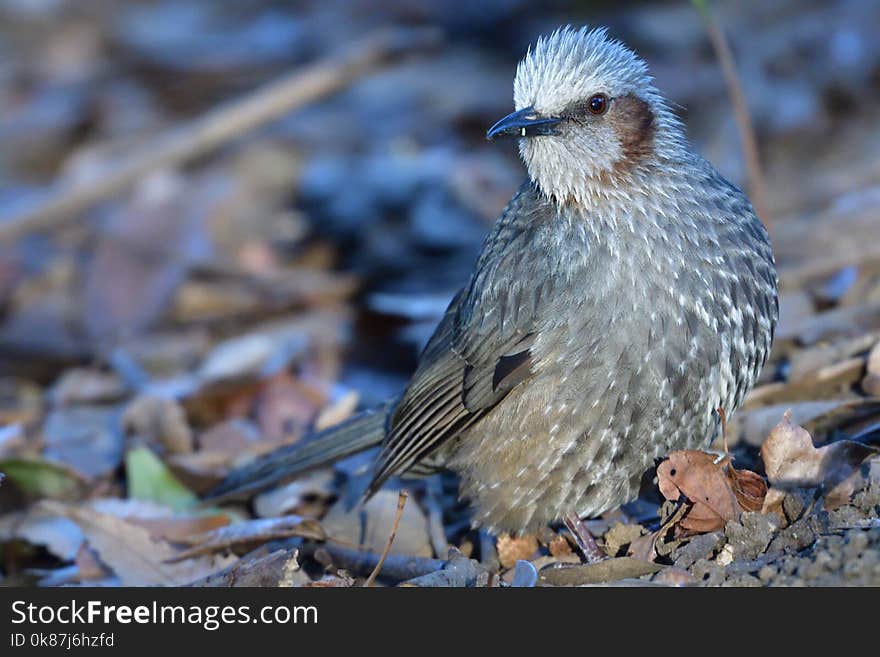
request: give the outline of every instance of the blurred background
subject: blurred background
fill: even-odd
[[[64,466],[91,495],[131,496],[132,450],[146,446],[190,491],[204,490],[242,459],[335,422],[400,390],[448,300],[466,279],[484,234],[525,176],[513,143],[487,143],[485,129],[512,109],[512,82],[518,60],[537,37],[563,24],[603,25],[647,60],[658,84],[681,116],[695,145],[728,179],[748,190],[749,180],[733,105],[702,15],[686,0],[640,2],[488,0],[477,2],[406,0],[279,2],[264,0],[0,0],[0,460]],[[880,393],[880,355],[876,349],[880,318],[880,4],[874,0],[725,0],[711,3],[713,19],[728,38],[757,141],[766,192],[764,219],[773,237],[782,283],[782,318],[770,365],[734,431],[733,443],[757,445],[779,416],[778,405],[796,406],[806,419],[842,412],[860,427],[880,419],[873,397]],[[21,509],[24,500],[48,495],[45,482],[21,471],[0,493],[0,510]],[[234,111],[243,103],[272,106],[266,87],[294,93],[250,124]],[[345,75],[322,91],[303,91],[303,69],[319,81],[336,75],[347,52]],[[370,42],[376,31],[393,46],[374,62]],[[216,138],[199,133],[214,117],[229,130]],[[300,497],[282,510],[303,509],[313,498]]]

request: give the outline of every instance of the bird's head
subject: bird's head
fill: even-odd
[[[622,44],[607,37],[606,30],[564,27],[538,40],[518,66],[514,87],[515,112],[497,122],[486,134],[489,139],[505,136],[519,138],[520,152],[532,178],[544,193],[562,202],[582,202],[589,193],[603,186],[623,184],[632,173],[657,158],[659,151],[673,147],[681,137],[680,125],[652,83],[646,64]]]

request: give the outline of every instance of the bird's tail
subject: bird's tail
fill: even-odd
[[[386,420],[390,404],[376,409],[360,413],[346,421],[318,433],[297,443],[281,447],[231,472],[224,481],[207,493],[203,500],[214,502],[246,496],[310,470],[330,464],[345,457],[378,445],[384,440],[386,429]]]

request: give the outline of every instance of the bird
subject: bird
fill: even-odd
[[[293,445],[285,446],[233,472],[208,497],[219,499],[267,487],[356,452],[379,445],[367,498],[393,476],[450,470],[458,475],[460,496],[471,504],[474,525],[492,533],[533,534],[562,521],[568,524],[609,511],[637,497],[643,475],[671,450],[708,448],[724,415],[730,417],[756,382],[769,354],[778,317],[777,276],[769,235],[744,193],[694,151],[683,125],[655,85],[645,62],[604,29],[566,26],[539,38],[516,67],[513,112],[490,127],[487,139],[516,139],[528,176],[488,233],[469,279],[450,302],[403,393],[383,405]]]

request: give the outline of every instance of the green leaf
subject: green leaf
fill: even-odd
[[[197,501],[197,497],[178,480],[165,465],[152,451],[144,447],[140,447],[127,451],[126,464],[128,491],[129,498],[155,502],[179,510],[193,506]]]
[[[7,477],[10,482],[27,495],[42,498],[69,499],[84,493],[88,483],[83,476],[67,466],[40,458],[23,458],[19,457],[0,460],[0,472]]]

